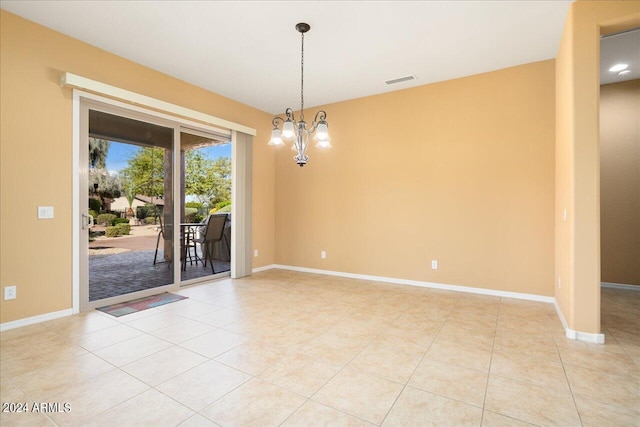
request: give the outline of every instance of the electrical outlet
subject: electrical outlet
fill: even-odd
[[[322,259],[326,259],[326,251],[321,251],[321,257]]]
[[[256,248],[254,251],[254,257],[258,257],[258,251]]]
[[[438,268],[438,261],[436,260],[432,260],[431,263],[431,267],[433,270],[437,270]]]
[[[563,209],[563,221],[566,221],[567,219],[567,209],[565,209],[567,208]]]
[[[561,288],[562,286],[562,279],[559,275],[558,280],[558,288]]]
[[[4,288],[4,300],[9,300],[16,299],[16,286],[8,286]]]

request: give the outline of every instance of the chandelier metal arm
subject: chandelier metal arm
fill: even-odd
[[[282,118],[278,116],[277,116],[273,118],[272,123],[274,127],[274,128],[278,128],[279,125],[278,122],[279,121],[283,123],[284,123],[285,120]]]
[[[316,129],[318,124],[321,122],[326,121],[327,113],[323,110],[319,110],[316,114],[312,123],[309,129],[308,128],[309,133],[313,133]],[[278,128],[280,124],[284,124],[286,120],[279,116],[277,116],[272,119],[272,123],[274,128]],[[292,108],[287,108],[285,112],[286,118],[297,124]],[[297,130],[297,126],[293,129]],[[300,120],[303,122],[303,119]]]
[[[285,111],[286,118],[294,122],[296,121],[295,118],[293,110],[291,108],[287,108]]]
[[[313,133],[316,129],[318,124],[321,122],[326,121],[326,117],[327,115],[325,111],[321,110],[316,113],[316,114],[309,130],[309,133]]]
[[[295,123],[296,122],[294,114],[292,109],[291,108],[287,108],[285,112],[286,120],[284,119],[282,117],[278,116],[274,117],[272,121],[274,128],[278,128],[279,124],[278,122],[280,122],[283,124],[287,120],[291,121]]]

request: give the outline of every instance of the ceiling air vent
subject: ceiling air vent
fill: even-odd
[[[408,75],[410,76],[406,76],[390,80],[385,81],[386,84],[389,85],[395,84],[412,80],[415,80],[417,76],[413,75]]]

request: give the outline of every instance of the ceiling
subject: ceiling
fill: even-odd
[[[613,83],[640,78],[640,29],[635,30],[604,37],[601,40],[601,51],[600,74],[601,84],[606,84]],[[627,64],[630,72],[621,76],[616,72],[609,71],[610,68],[617,64]]]
[[[0,6],[6,10],[133,61],[267,112],[278,113],[289,107],[298,110],[300,101],[300,35],[294,28],[297,22],[308,22],[312,27],[305,37],[305,108],[437,82],[556,57],[570,1],[250,1],[20,1],[2,0]],[[416,80],[390,85],[384,81],[415,74]]]

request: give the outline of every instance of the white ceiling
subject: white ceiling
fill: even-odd
[[[601,53],[600,74],[601,84],[613,83],[640,78],[640,29],[635,30],[601,38]],[[628,68],[631,72],[622,76],[615,72],[610,72],[609,69],[616,64],[628,64]]]
[[[267,112],[278,113],[288,107],[299,109],[300,98],[300,35],[294,28],[297,22],[309,22],[311,30],[305,37],[305,108],[441,81],[556,57],[570,0],[534,1],[177,1],[22,1],[2,0],[0,6],[6,10],[128,59]],[[384,81],[413,74],[418,80],[387,86]]]

